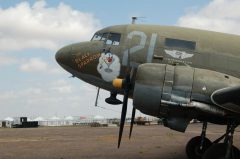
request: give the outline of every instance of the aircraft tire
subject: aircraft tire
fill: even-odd
[[[217,143],[219,144],[215,144],[210,147],[203,155],[202,159],[224,159],[225,157],[226,152],[227,148],[227,144],[225,143]],[[239,149],[234,146],[233,145],[230,159],[239,159],[240,157],[240,153]]]
[[[201,136],[197,136],[193,138],[187,143],[186,149],[186,153],[189,159],[201,159],[203,154],[212,144],[212,142],[207,138],[205,138],[203,148],[203,149],[201,152],[200,150]]]

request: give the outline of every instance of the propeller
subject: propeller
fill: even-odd
[[[129,49],[128,52],[128,59],[127,72],[124,80],[119,79],[115,79],[113,82],[113,86],[116,88],[123,88],[124,92],[123,102],[121,115],[120,124],[119,132],[118,143],[118,148],[120,147],[123,131],[124,126],[127,112],[128,99],[130,90],[132,86],[132,78],[134,77],[134,73],[135,73],[134,69],[130,67],[130,62],[129,53]],[[131,124],[130,132],[129,137],[131,137],[132,130],[135,116],[136,109],[133,107],[132,113]]]
[[[134,107],[133,106],[132,113],[131,122],[129,136],[129,140],[131,137],[132,131],[135,117],[136,108]]]
[[[121,81],[123,82],[118,82],[120,81],[116,80],[113,82],[116,88],[121,88],[117,85],[122,85],[122,87],[124,91],[124,95],[122,109],[120,124],[119,134],[118,143],[118,149],[120,146],[121,140],[124,126],[126,117],[127,109],[128,99],[130,90],[132,87],[132,79],[134,78],[134,74],[136,73],[134,69],[132,67],[131,72],[127,71],[128,72],[124,80]],[[133,107],[132,111],[131,124],[129,136],[129,138],[131,137],[134,121],[136,109]],[[122,84],[119,84],[120,83]]]
[[[122,136],[124,126],[126,117],[127,109],[128,100],[129,92],[131,84],[130,81],[131,83],[130,79],[130,75],[129,72],[126,76],[124,82],[123,80],[124,91],[124,95],[122,109],[121,115],[120,126],[119,131],[118,144],[118,148],[120,147]]]

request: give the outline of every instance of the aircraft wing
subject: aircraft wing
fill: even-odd
[[[234,87],[229,87],[222,89],[216,91],[212,94],[211,99],[213,103],[225,109],[236,113],[240,113],[240,86],[236,86]]]

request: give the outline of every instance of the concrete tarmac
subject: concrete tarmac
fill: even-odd
[[[192,137],[200,135],[202,124],[190,124],[185,134],[171,130],[161,125],[141,126],[135,126],[133,132],[131,140],[128,140],[129,126],[125,127],[122,141],[120,149],[117,148],[118,127],[106,127],[102,128],[82,127],[47,127],[18,129],[2,128],[0,130],[0,159],[186,159],[185,148],[187,143]],[[224,133],[226,126],[221,126],[208,124],[207,136],[212,140],[216,139]],[[234,138],[234,145],[240,148],[240,129],[236,130]]]

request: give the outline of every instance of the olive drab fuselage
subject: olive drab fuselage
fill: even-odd
[[[56,55],[56,59],[60,65],[74,76],[98,87],[111,91],[115,89],[112,84],[112,81],[117,78],[124,78],[126,74],[126,70],[130,68],[135,68],[138,72],[135,81],[136,90],[132,90],[132,97],[138,99],[133,102],[136,108],[147,114],[159,117],[167,115],[159,108],[154,106],[159,104],[163,106],[171,105],[177,105],[186,108],[189,112],[191,104],[198,104],[190,102],[197,102],[210,105],[220,113],[226,113],[219,108],[214,106],[211,100],[211,94],[215,91],[227,87],[240,85],[240,36],[201,30],[169,26],[145,25],[121,25],[108,27],[96,32],[91,41],[78,43],[66,46],[59,50]],[[209,113],[205,115],[203,110],[200,118],[207,116],[212,122],[216,122]],[[151,90],[152,92],[147,95],[144,90]],[[143,101],[150,101],[155,102],[151,105]],[[184,110],[176,111],[183,115]],[[120,94],[123,91],[118,90]]]

